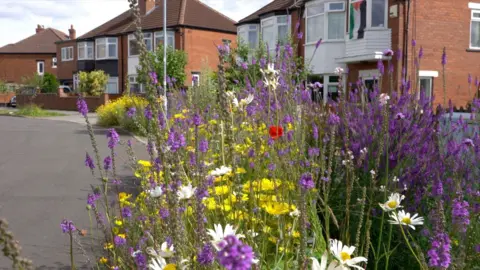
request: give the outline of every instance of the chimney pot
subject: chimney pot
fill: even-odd
[[[140,15],[144,15],[146,14],[155,8],[156,4],[156,1],[154,0],[139,0],[139,2],[138,6],[140,11]]]
[[[72,24],[69,30],[68,29],[69,33],[69,39],[72,40],[76,39],[76,31],[73,26]]]
[[[36,33],[39,33],[44,30],[44,27],[38,24],[37,23]]]

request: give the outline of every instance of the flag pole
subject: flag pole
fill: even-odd
[[[164,105],[165,119],[167,116],[167,110],[168,106],[167,99],[167,84],[166,80],[167,76],[167,44],[167,0],[164,0],[163,13],[163,25],[164,45],[164,50],[163,63],[164,67],[163,72],[164,70],[163,78],[164,98]]]

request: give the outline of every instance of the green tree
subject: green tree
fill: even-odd
[[[94,96],[98,96],[105,92],[105,88],[107,84],[109,76],[101,70],[97,70],[88,73],[83,71],[79,73],[79,88],[81,92],[87,95]]]
[[[26,76],[21,78],[22,84],[27,87],[36,89],[37,88],[41,88],[43,84],[43,76],[39,75],[36,73],[35,73],[31,76]]]
[[[42,94],[43,93],[55,93],[58,91],[59,83],[55,75],[54,75],[50,73],[45,73],[43,77],[41,89]]]
[[[176,82],[173,84],[176,86],[183,86],[186,78],[185,68],[187,64],[187,55],[184,51],[180,50],[176,50],[169,46],[167,49],[167,76],[171,78],[175,78]],[[159,82],[162,85],[163,81],[164,68],[163,59],[164,48],[162,43],[157,48],[155,52],[150,52],[148,57],[154,67],[154,71],[157,73]],[[142,84],[148,82],[148,74],[139,69],[137,71],[139,75],[139,80]]]
[[[9,90],[6,84],[6,83],[1,80],[0,81],[0,94],[6,93],[10,91]]]

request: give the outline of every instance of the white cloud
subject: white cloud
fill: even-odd
[[[81,35],[109,20],[128,9],[128,0],[0,0],[0,47],[8,44],[17,42],[35,33],[35,29],[38,24],[50,27],[55,28],[68,34],[69,26],[73,25],[77,32],[77,36]],[[273,0],[200,0],[210,6],[237,21],[245,17]]]

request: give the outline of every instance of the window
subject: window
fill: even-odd
[[[198,72],[192,72],[192,86],[199,86],[200,82],[200,73]]]
[[[45,72],[44,67],[45,69],[45,65],[44,61],[37,61],[37,71],[38,75],[44,75]]]
[[[167,31],[167,46],[169,46],[173,48],[175,48],[175,32],[171,31]],[[155,32],[155,48],[157,48],[159,44],[163,44],[164,36],[164,32],[162,31],[158,32]]]
[[[140,49],[138,45],[137,40],[134,34],[131,34],[128,36],[129,56],[135,56],[139,55],[139,51]],[[144,39],[145,44],[148,51],[152,51],[153,49],[153,34],[151,33],[143,33]]]
[[[226,39],[222,39],[222,41],[223,45],[227,45],[230,46],[231,44],[231,40]]]
[[[478,10],[472,10],[471,13],[471,25],[470,29],[471,33],[470,42],[470,48],[479,49],[480,49],[480,9]]]
[[[285,44],[288,40],[288,36],[290,33],[289,28],[290,30],[290,20],[288,15],[284,15],[280,16],[270,17],[261,21],[261,25],[262,35],[263,42],[265,42],[270,50],[274,50],[277,42],[281,45]]]
[[[432,97],[433,83],[433,77],[420,77],[420,91],[424,93],[425,97],[426,98],[430,98]]]
[[[96,39],[96,59],[100,60],[103,59],[117,59],[117,39],[118,38],[115,37],[111,38],[102,38]]]
[[[327,39],[330,40],[343,40],[345,31],[345,7],[343,2],[338,3],[327,3],[328,7],[327,12]]]
[[[119,93],[118,86],[118,77],[110,77],[108,80],[105,91],[105,93],[112,94],[117,94]]]
[[[73,47],[63,47],[65,48],[61,48],[61,57],[62,61],[72,61],[73,59]]]
[[[387,5],[385,0],[371,0],[372,7],[371,8],[371,27],[386,27],[386,9]]]
[[[58,58],[54,57],[52,59],[52,68],[57,68],[57,59]]]
[[[306,43],[315,43],[321,38],[323,38],[324,22],[324,8],[325,6],[324,3],[312,5],[306,8]]]
[[[78,56],[78,60],[83,60],[94,59],[94,46],[93,42],[81,42],[77,44],[78,49],[77,50]]]
[[[79,76],[76,72],[76,74],[73,74],[73,89],[74,91],[78,89],[79,89]]]
[[[130,92],[133,93],[144,93],[145,91],[143,84],[141,84],[137,81],[138,77],[136,75],[133,75],[129,76],[129,82]]]
[[[243,25],[238,28],[238,35],[240,39],[241,42],[244,42],[248,44],[251,49],[255,49],[256,48],[258,44],[259,26],[257,25]]]

